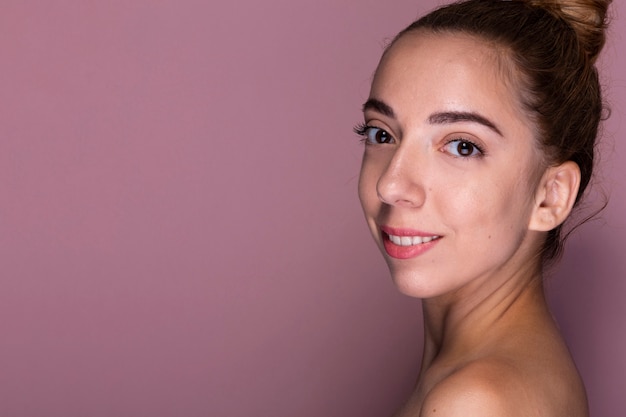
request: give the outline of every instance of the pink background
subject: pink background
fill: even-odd
[[[385,40],[436,2],[399,0],[393,3],[369,0],[244,0],[240,2],[187,0],[34,1],[4,0],[0,6],[0,344],[0,416],[387,416],[407,394],[415,378],[421,346],[419,302],[397,293],[366,229],[355,192],[361,149],[350,128],[361,119],[360,108]],[[602,63],[614,117],[606,124],[602,172],[597,178],[611,198],[600,220],[584,225],[571,240],[565,260],[549,284],[553,308],[587,384],[593,416],[620,416],[626,412],[626,302],[626,192],[623,183],[626,173],[626,75],[625,2],[616,2],[610,43]]]

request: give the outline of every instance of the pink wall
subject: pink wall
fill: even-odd
[[[0,293],[0,416],[386,416],[401,401],[414,380],[420,350],[419,303],[396,293],[364,225],[355,191],[361,149],[350,127],[361,119],[359,110],[384,41],[435,1],[400,0],[388,7],[388,2],[367,0],[292,0],[213,2],[191,0],[29,1],[7,0],[0,7],[0,256],[3,271]],[[626,173],[626,95],[625,26],[618,16],[604,63],[614,115],[606,126],[605,169],[599,181],[611,191],[611,201],[601,220],[582,227],[559,271],[550,284],[555,311],[587,382],[594,416],[620,416],[625,412],[626,338],[626,256],[626,191],[622,183]],[[614,4],[624,15],[626,4]]]

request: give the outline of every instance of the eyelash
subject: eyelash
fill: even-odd
[[[368,133],[371,129],[375,129],[386,134],[392,140],[396,140],[387,131],[381,128],[369,125],[365,123],[359,123],[352,129],[356,134],[361,137],[360,141],[365,144],[372,144],[369,142]]]
[[[447,141],[444,146],[445,148],[454,143],[464,143],[469,144],[475,148],[479,153],[478,155],[453,155],[454,157],[461,158],[471,158],[484,157],[486,153],[483,147],[472,141],[462,137],[457,137]]]
[[[371,127],[364,123],[358,123],[358,124],[354,126],[353,131],[359,136],[364,136],[369,128]]]

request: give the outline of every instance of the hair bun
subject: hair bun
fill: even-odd
[[[607,26],[607,14],[608,8],[612,0],[530,0],[529,3],[535,6],[545,8],[571,25],[578,36],[579,41],[583,49],[592,63],[596,60],[605,42],[605,30]]]

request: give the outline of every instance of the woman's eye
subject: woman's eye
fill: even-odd
[[[445,145],[444,150],[449,153],[455,156],[460,157],[469,157],[480,156],[484,153],[477,145],[467,140],[461,139],[455,139],[450,141]]]
[[[354,131],[361,136],[363,136],[365,141],[370,144],[388,144],[394,142],[394,138],[386,131],[380,128],[364,125],[366,126],[357,126]]]
[[[384,144],[393,142],[393,139],[389,133],[382,129],[374,127],[370,127],[366,132],[367,138],[370,143]]]

